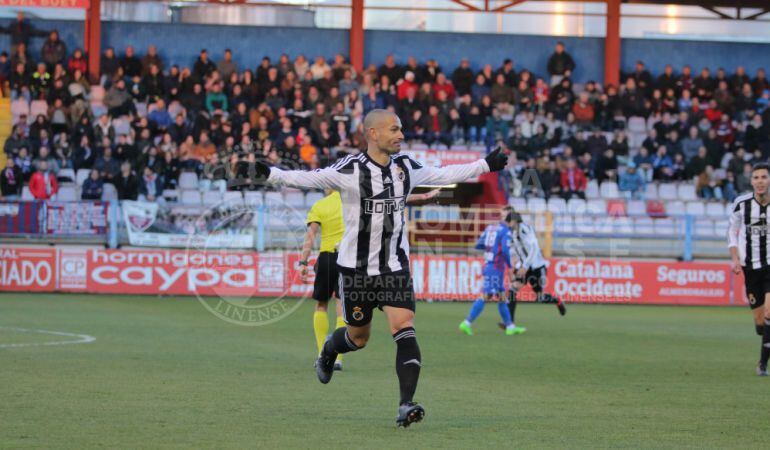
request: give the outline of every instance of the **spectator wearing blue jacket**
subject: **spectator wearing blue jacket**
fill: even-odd
[[[635,163],[629,163],[624,174],[623,172],[619,178],[619,190],[625,193],[625,195],[628,200],[635,199],[641,200],[644,196],[646,182],[641,174],[637,170]]]
[[[102,179],[98,170],[92,168],[89,178],[83,181],[81,199],[84,200],[100,200],[103,192],[104,182]]]
[[[673,172],[672,168],[673,166],[673,161],[667,153],[666,145],[661,145],[653,159],[654,180],[667,180],[671,179]]]
[[[633,162],[636,167],[637,171],[647,183],[653,181],[653,167],[654,157],[650,155],[648,149],[645,147],[641,147],[638,154],[633,158]]]

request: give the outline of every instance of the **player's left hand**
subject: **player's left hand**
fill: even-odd
[[[300,274],[300,280],[303,282],[307,282],[308,276],[308,266],[306,265],[302,265],[299,270]]]
[[[504,169],[508,162],[508,156],[502,152],[502,147],[498,147],[486,156],[485,160],[489,166],[490,172],[496,172]]]

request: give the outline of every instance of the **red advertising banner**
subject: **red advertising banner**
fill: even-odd
[[[313,272],[305,283],[299,279],[299,253],[266,253],[227,251],[197,251],[154,249],[109,250],[90,248],[61,247],[56,249],[36,249],[10,248],[0,250],[0,291],[56,291],[102,293],[129,293],[159,295],[186,295],[264,297],[301,297],[312,293]],[[547,291],[572,303],[613,303],[703,305],[745,305],[741,276],[733,276],[728,263],[651,262],[563,259],[550,260]],[[483,260],[475,257],[435,255],[412,255],[411,270],[417,298],[441,301],[472,300],[480,295],[482,284]],[[518,293],[521,300],[533,300],[534,295],[528,287]]]
[[[49,292],[56,290],[57,271],[56,262],[57,250],[50,248],[33,249],[11,248],[1,248],[0,253],[0,291]]]
[[[56,8],[80,8],[87,9],[90,4],[90,0],[0,0],[0,6],[11,7],[33,7]]]

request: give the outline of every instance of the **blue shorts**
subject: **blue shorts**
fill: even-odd
[[[483,276],[483,293],[489,295],[493,294],[497,294],[505,292],[505,288],[504,284],[505,278],[505,273],[501,271],[491,270],[485,270]]]

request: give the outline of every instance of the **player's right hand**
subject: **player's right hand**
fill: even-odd
[[[732,263],[732,269],[733,273],[737,275],[741,274],[742,270],[742,267],[739,261],[735,260],[733,260]]]
[[[508,162],[508,156],[502,152],[502,147],[498,147],[486,156],[485,160],[489,166],[490,172],[496,172],[504,169]]]

